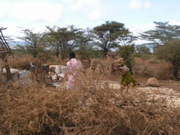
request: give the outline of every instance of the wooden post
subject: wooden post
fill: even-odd
[[[7,59],[4,61],[5,65],[6,73],[7,77],[7,81],[8,81],[12,80],[12,76],[9,65]]]
[[[4,27],[0,28],[0,56],[2,59],[4,63],[4,67],[3,65],[2,69],[5,68],[7,77],[7,81],[12,80],[12,76],[9,65],[7,59],[8,55],[12,55],[11,49],[10,48],[7,42],[6,43],[6,38],[4,36],[2,32],[2,30],[4,30],[7,28],[2,28]]]

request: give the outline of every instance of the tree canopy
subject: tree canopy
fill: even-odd
[[[66,58],[68,56],[68,52],[73,48],[76,43],[74,42],[77,42],[77,38],[79,38],[82,33],[82,31],[81,30],[76,28],[73,26],[64,27],[60,28],[61,27],[53,26],[55,27],[50,28],[52,27],[47,27],[48,31],[49,30],[47,34],[49,35],[49,42],[50,46],[55,48],[56,52],[56,56],[58,57],[60,52],[60,54],[62,59]]]
[[[180,26],[176,25],[171,25],[167,22],[154,22],[155,24],[156,25],[154,30],[149,30],[144,32],[140,34],[141,39],[149,41],[151,41],[146,44],[155,45],[163,45],[167,42],[175,39],[180,39]]]
[[[162,46],[160,46],[157,48],[155,53],[158,59],[166,60],[166,61],[170,62],[173,66],[173,72],[174,78],[175,80],[179,80],[180,79],[179,75],[180,67],[180,39],[175,39],[177,40],[172,40],[168,42],[164,43],[166,44]]]
[[[117,47],[117,43],[115,42],[118,37],[121,36],[128,35],[126,34],[130,33],[128,29],[125,28],[123,23],[121,23],[114,21],[107,21],[106,23],[96,27],[94,27],[94,31],[96,42],[97,40],[96,45],[97,43],[98,47],[100,47],[104,54],[104,56],[106,56],[108,52],[111,48]]]
[[[155,45],[156,45],[155,54],[156,55],[158,59],[162,59],[171,62],[173,66],[173,75],[176,80],[180,79],[179,78],[178,75],[179,77],[178,71],[179,73],[180,61],[180,26],[176,25],[171,25],[167,22],[153,22],[156,24],[156,28],[154,30],[150,30],[145,32],[141,34],[141,38],[150,41],[150,43],[148,44]]]
[[[27,53],[32,54],[33,57],[37,57],[39,55],[37,54],[41,52],[38,51],[45,49],[46,45],[45,47],[45,43],[44,34],[42,33],[36,33],[32,31],[34,30],[26,29],[24,30],[22,30],[24,34],[24,35],[25,36],[21,37],[18,38],[26,42],[27,44],[27,46],[25,47],[21,47],[21,45],[19,45],[18,44],[17,49],[21,49],[25,51],[26,49]]]

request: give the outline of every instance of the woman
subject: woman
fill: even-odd
[[[76,55],[75,52],[71,52],[69,55],[69,59],[70,59],[66,64],[67,68],[68,82],[68,89],[71,90],[75,87],[74,86],[75,77],[78,72],[78,70],[83,71],[83,65],[81,61],[76,59]]]
[[[130,71],[129,72],[129,68],[125,65],[123,58],[121,58],[116,61],[114,61],[112,67],[114,72],[115,71],[119,71],[121,75],[121,79],[120,84],[122,87],[130,86],[134,87],[134,86],[138,85],[137,81],[134,79]]]

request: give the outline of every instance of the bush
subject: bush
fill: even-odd
[[[126,89],[122,91],[111,89],[106,81],[102,86],[102,80],[107,79],[103,76],[97,75],[92,71],[88,71],[88,77],[83,74],[79,76],[81,79],[75,90],[71,91],[64,89],[49,88],[39,84],[22,85],[17,82],[10,82],[4,85],[0,85],[0,134],[4,134],[17,135],[21,134],[52,135],[60,134],[64,135],[71,134],[90,134],[123,135],[152,134],[169,134],[176,135],[180,132],[179,121],[180,113],[179,115],[180,108],[169,108],[165,106],[166,101],[157,99],[149,99],[145,93],[137,89]]]

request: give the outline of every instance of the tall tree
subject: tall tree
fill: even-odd
[[[107,21],[106,23],[96,27],[94,27],[95,41],[97,41],[96,43],[100,48],[103,52],[104,56],[106,56],[108,52],[111,48],[117,47],[117,43],[115,42],[118,37],[121,36],[127,35],[129,32],[129,30],[125,28],[123,23],[119,23],[115,21]]]
[[[77,34],[79,35],[77,38],[74,46],[77,51],[78,54],[81,55],[81,59],[89,59],[94,50],[93,49],[93,42],[94,44],[92,33],[90,29],[85,29],[87,30],[83,30],[81,34]]]
[[[32,30],[28,29],[24,29],[26,30],[22,30],[24,34],[24,36],[22,37],[17,37],[20,39],[26,42],[27,45],[29,45],[28,49],[30,54],[34,55],[32,56],[36,58],[38,55],[39,50],[41,50],[44,44],[42,42],[44,41],[43,36],[43,34],[41,33],[34,33]],[[25,48],[21,47],[22,48],[24,49]]]
[[[144,32],[140,34],[141,39],[149,41],[147,44],[154,45],[163,45],[167,42],[175,39],[179,39],[180,37],[180,26],[176,25],[171,25],[167,22],[154,22],[156,26],[154,30],[149,30]]]
[[[50,28],[52,27],[48,27],[46,28],[50,31],[47,33],[49,36],[49,41],[50,45],[56,49],[56,55],[58,58],[60,53],[62,59],[66,58],[68,56],[68,52],[73,49],[74,42],[76,42],[76,39],[79,34],[81,34],[81,33],[80,29],[78,29],[73,26],[64,27],[60,28],[61,27],[54,26],[54,27]]]
[[[155,53],[158,59],[166,60],[166,61],[170,62],[173,66],[173,75],[175,80],[180,80],[180,39],[175,39],[177,40],[172,40],[165,43],[165,45],[161,46],[160,46],[157,48]]]
[[[131,34],[133,33],[128,32],[130,33],[124,34],[123,34],[119,36],[118,37],[116,43],[117,41],[118,45],[123,46],[129,45],[133,45],[134,43],[133,42],[137,40],[138,37],[137,37],[133,35]]]
[[[157,58],[162,59],[163,59],[172,63],[173,67],[173,75],[175,80],[179,80],[178,74],[179,70],[180,63],[179,60],[180,62],[179,56],[180,58],[180,26],[176,25],[171,25],[167,22],[163,23],[164,22],[153,22],[156,24],[156,28],[154,30],[150,30],[143,33],[141,35],[142,38],[147,40],[151,42],[148,44],[152,44],[157,45],[155,52]]]

